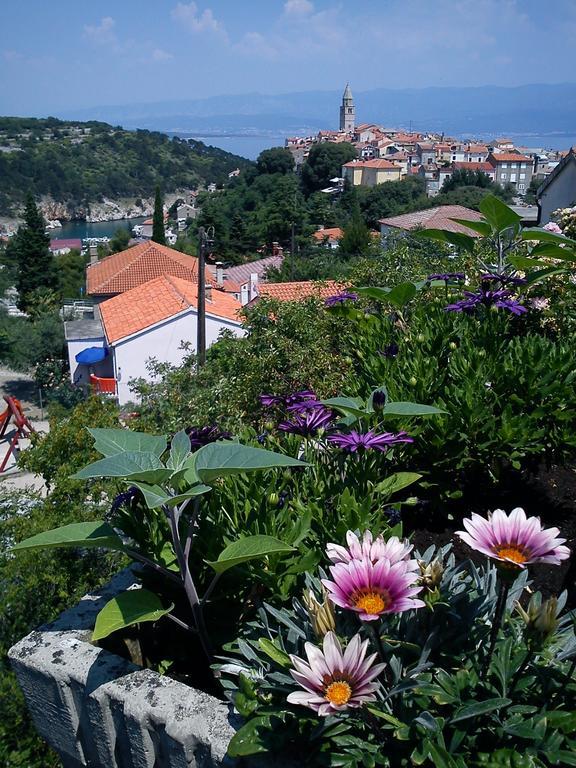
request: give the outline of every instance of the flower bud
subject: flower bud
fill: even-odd
[[[277,506],[279,502],[279,497],[278,493],[272,492],[268,495],[268,503],[272,506]]]
[[[449,344],[449,348],[452,350],[456,350],[457,348],[457,344],[454,342],[450,342]]]
[[[417,582],[429,590],[436,588],[440,583],[444,572],[444,568],[442,563],[439,559],[435,559],[429,563],[419,559],[418,563],[420,570],[420,576]]]
[[[386,404],[387,398],[386,393],[382,390],[376,390],[373,395],[372,400],[372,405],[375,411],[379,411],[383,409]]]
[[[308,611],[309,617],[316,635],[320,640],[330,631],[335,631],[335,618],[333,605],[327,596],[327,592],[323,589],[323,602],[319,603],[313,592],[309,590],[303,594],[303,602]]]
[[[423,343],[425,341],[425,337],[424,334],[418,334],[417,339],[417,340],[419,343]]]
[[[539,596],[533,595],[530,600],[526,611],[518,602],[516,606],[517,611],[525,622],[525,631],[528,639],[546,641],[555,631],[557,627],[557,597],[550,597],[541,604]]]
[[[409,380],[409,382],[410,386],[415,387],[417,384],[417,380],[413,375]]]

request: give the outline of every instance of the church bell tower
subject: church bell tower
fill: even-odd
[[[340,109],[340,122],[339,129],[347,133],[353,133],[355,126],[355,108],[352,93],[349,84],[347,84],[344,92]]]

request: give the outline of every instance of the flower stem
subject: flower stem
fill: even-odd
[[[488,650],[481,675],[481,679],[486,679],[493,654],[499,630],[501,626],[506,604],[508,594],[510,587],[510,582],[506,579],[499,578],[498,596],[492,626]]]
[[[512,695],[522,675],[526,669],[530,661],[534,655],[534,647],[529,647],[523,660],[513,677],[510,686],[508,690],[508,696]]]

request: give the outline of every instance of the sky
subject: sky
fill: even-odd
[[[428,0],[199,0],[54,0],[1,0],[0,49],[0,114],[47,115],[59,110],[249,93],[283,93],[312,90],[340,90],[348,80],[357,92],[379,87],[477,86],[490,84],[511,85],[567,82],[576,80],[576,0]]]

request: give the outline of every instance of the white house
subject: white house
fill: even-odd
[[[65,323],[72,382],[84,384],[90,382],[90,374],[106,378],[115,390],[120,405],[136,399],[129,386],[130,379],[141,378],[151,382],[152,378],[146,363],[152,358],[164,363],[180,365],[187,353],[195,351],[197,334],[197,284],[171,275],[163,275],[100,303],[94,320]],[[214,343],[222,330],[227,329],[239,337],[245,333],[239,316],[240,304],[236,298],[206,285],[206,347]],[[88,347],[105,347],[107,356],[93,367],[77,364],[76,354]],[[181,348],[184,341],[190,345],[187,351]]]

